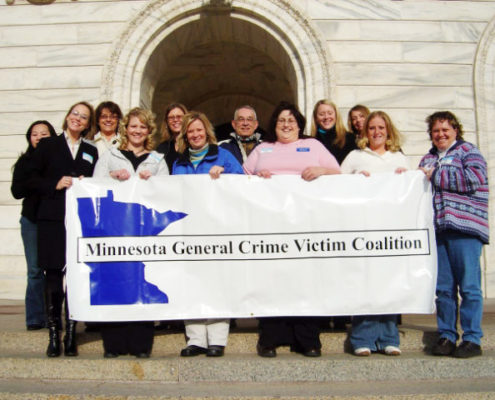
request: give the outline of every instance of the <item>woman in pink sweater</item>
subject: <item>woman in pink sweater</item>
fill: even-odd
[[[311,181],[322,175],[340,174],[340,167],[334,156],[317,140],[304,135],[304,130],[306,119],[293,104],[281,102],[276,108],[271,117],[268,131],[264,138],[264,142],[257,146],[250,154],[243,166],[245,173],[266,178],[279,174],[296,174],[301,176],[303,180]],[[260,333],[257,348],[258,355],[265,357],[276,357],[276,347],[282,345],[289,345],[292,351],[298,352],[309,357],[317,357],[321,355],[321,343],[319,337],[319,318],[313,317],[266,317],[259,320]]]

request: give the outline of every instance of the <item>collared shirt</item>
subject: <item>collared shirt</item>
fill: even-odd
[[[72,158],[75,159],[82,140],[82,137],[78,137],[80,138],[75,142],[72,141],[72,140],[67,133],[67,132],[64,131],[64,136],[67,142],[68,147],[71,152]]]
[[[107,140],[105,136],[100,133],[102,132],[98,132],[94,137],[93,141],[98,150],[98,154],[100,158],[107,150],[108,150],[112,148],[117,148],[120,146],[121,142],[121,138],[119,134],[118,133],[113,136],[110,140]]]

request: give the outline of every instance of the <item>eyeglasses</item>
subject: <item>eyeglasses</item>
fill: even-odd
[[[252,123],[256,120],[252,117],[245,118],[243,117],[238,117],[236,120],[238,122],[243,123],[245,122]]]
[[[118,118],[119,117],[115,114],[109,115],[111,114],[101,114],[100,117],[101,120],[107,120],[105,119],[112,120],[117,120]]]
[[[297,121],[296,120],[291,118],[287,119],[286,119],[281,118],[277,120],[277,124],[282,125],[283,125],[287,123],[289,125],[293,125],[297,123]]]
[[[88,122],[89,118],[87,115],[83,114],[82,114],[76,110],[73,110],[69,113],[76,117],[78,117],[83,120]]]
[[[177,120],[181,120],[183,117],[183,115],[170,115],[166,118],[170,121]]]

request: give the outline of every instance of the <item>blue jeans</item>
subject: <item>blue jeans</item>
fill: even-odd
[[[25,255],[27,266],[27,285],[25,297],[25,303],[26,325],[40,324],[45,325],[44,290],[44,271],[38,266],[37,243],[37,225],[22,215],[20,221],[21,229],[21,235],[23,242]]]
[[[393,314],[389,315],[370,315],[352,316],[352,329],[350,337],[351,344],[354,350],[363,347],[369,348],[372,351],[384,350],[388,345],[399,347],[400,343],[399,333],[397,325],[397,315]]]
[[[438,256],[438,274],[436,291],[437,323],[440,337],[446,338],[455,343],[459,337],[457,331],[458,297],[459,293],[461,298],[460,313],[460,321],[463,332],[462,340],[481,344],[482,331],[481,324],[483,309],[483,301],[481,287],[481,279],[480,256],[483,243],[475,237],[450,231],[440,233],[436,236]]]

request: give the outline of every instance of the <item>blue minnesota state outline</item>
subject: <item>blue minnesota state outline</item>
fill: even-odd
[[[77,199],[78,205],[78,213],[83,237],[132,236],[155,236],[167,228],[170,224],[186,217],[186,213],[168,210],[162,213],[138,203],[127,203],[114,201],[113,192],[109,190],[106,197],[81,197]],[[141,262],[90,262],[86,263],[90,268],[90,305],[122,305],[168,303],[168,296],[155,285],[145,280],[145,264]]]

